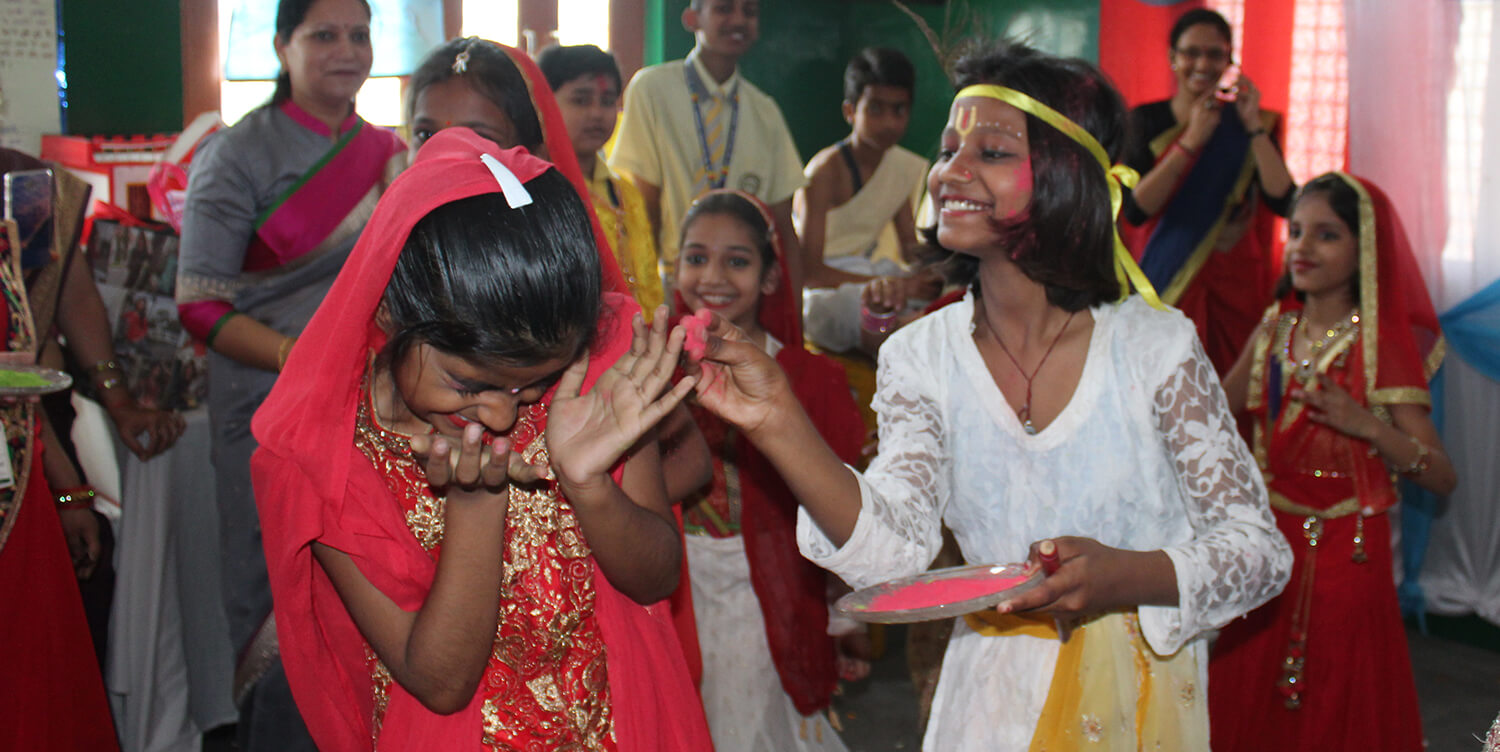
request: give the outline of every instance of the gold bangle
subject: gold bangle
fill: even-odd
[[[104,359],[95,363],[90,369],[96,388],[101,391],[112,389],[122,384],[124,380],[124,372],[117,362],[111,359]]]
[[[1411,463],[1403,467],[1394,468],[1397,473],[1410,477],[1418,476],[1430,469],[1431,463],[1431,449],[1415,437],[1408,435],[1409,439],[1416,448],[1418,453]]]
[[[280,346],[278,354],[278,372],[284,370],[291,350],[296,341],[295,337],[286,336],[283,340]]]
[[[90,487],[84,486],[78,488],[66,490],[57,494],[56,503],[59,509],[92,508],[95,491]]]

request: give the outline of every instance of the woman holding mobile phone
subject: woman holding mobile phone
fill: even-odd
[[[1295,186],[1276,144],[1278,114],[1260,109],[1260,92],[1233,61],[1231,28],[1222,16],[1212,10],[1194,9],[1182,15],[1171,30],[1169,56],[1177,87],[1171,99],[1145,104],[1131,111],[1125,161],[1142,175],[1124,206],[1127,234],[1134,237],[1142,268],[1166,302],[1179,308],[1194,321],[1211,361],[1221,375],[1229,369],[1269,300],[1275,271],[1271,250],[1274,216],[1286,216]]]

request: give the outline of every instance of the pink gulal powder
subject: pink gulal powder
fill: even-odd
[[[702,309],[693,315],[685,317],[680,321],[685,333],[684,350],[694,361],[702,359],[707,349],[706,329],[712,318],[712,313],[707,309]]]
[[[869,604],[869,611],[903,611],[951,604],[997,593],[1024,583],[1028,579],[1028,575],[992,576],[957,577],[909,584],[874,597]]]

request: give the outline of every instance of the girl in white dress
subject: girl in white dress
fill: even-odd
[[[924,743],[928,750],[1208,749],[1205,633],[1263,603],[1285,585],[1292,557],[1271,519],[1264,484],[1229,412],[1217,378],[1187,318],[1159,303],[1113,231],[1122,186],[1134,183],[1134,172],[1110,164],[1123,137],[1124,107],[1119,95],[1093,66],[1011,44],[967,56],[954,71],[959,89],[928,186],[942,212],[931,238],[975,271],[965,299],[901,330],[882,347],[875,407],[880,417],[880,454],[863,475],[845,467],[821,440],[771,360],[722,320],[714,322],[697,389],[701,403],[741,428],[788,482],[800,502],[799,543],[804,555],[859,587],[921,572],[937,553],[946,523],[970,563],[1035,561],[1038,542],[1054,541],[1061,565],[1036,588],[959,622],[947,652]]]

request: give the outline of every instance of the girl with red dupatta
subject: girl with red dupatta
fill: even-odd
[[[796,499],[773,466],[739,432],[703,408],[694,407],[692,415],[714,454],[713,482],[685,501],[684,523],[691,576],[691,603],[681,599],[673,606],[692,610],[704,668],[701,692],[716,748],[721,752],[741,750],[844,750],[844,745],[821,712],[828,709],[836,682],[834,640],[828,635],[827,573],[801,556],[796,545]],[[694,201],[683,223],[677,278],[677,309],[682,313],[713,311],[738,327],[785,370],[796,396],[842,461],[856,462],[865,429],[839,363],[804,350],[797,307],[770,211],[756,197],[738,191],[714,190]]]
[[[1219,750],[1423,749],[1423,739],[1409,655],[1393,582],[1389,509],[1398,499],[1394,479],[1401,475],[1438,494],[1450,493],[1457,479],[1429,415],[1428,380],[1443,352],[1437,319],[1400,223],[1385,195],[1373,184],[1342,173],[1328,173],[1308,183],[1298,196],[1290,222],[1282,301],[1272,305],[1224,384],[1233,408],[1253,418],[1253,449],[1268,487],[1277,523],[1296,553],[1290,584],[1279,597],[1222,630],[1211,666],[1210,714],[1214,747]]]
[[[249,420],[274,385],[298,336],[328,291],[387,184],[403,164],[404,143],[391,131],[367,123],[354,112],[354,98],[372,67],[368,0],[281,0],[277,6],[275,48],[282,70],[273,99],[231,127],[208,136],[194,157],[184,211],[175,300],[185,329],[209,347],[208,405],[223,577],[223,597],[236,661],[234,697],[240,712],[239,743],[244,752],[312,750],[311,741],[300,727],[278,658],[271,597],[250,474],[250,459],[256,447]]]
[[[554,94],[536,63],[521,50],[475,37],[450,40],[429,52],[412,76],[408,91],[407,116],[412,138],[411,156],[433,135],[450,126],[467,127],[503,148],[520,146],[549,161],[574,185],[592,215],[598,247],[607,249],[613,247],[587,179],[582,171]],[[669,498],[677,502],[709,481],[711,472],[708,448],[685,409],[678,408],[659,432]],[[691,609],[676,603],[673,610],[695,681],[701,674]],[[627,272],[624,279],[649,317],[660,302],[660,296],[641,295]],[[683,589],[674,598],[681,602]]]
[[[306,332],[286,372],[253,423],[261,448],[253,463],[285,667],[300,710],[321,750],[444,749],[709,750],[707,731],[664,602],[679,577],[678,533],[665,494],[651,427],[691,388],[688,379],[663,396],[683,335],[667,336],[664,319],[648,333],[609,256],[600,252],[576,189],[549,164],[516,149],[501,151],[466,128],[435,134],[384,196],[369,227]]]

